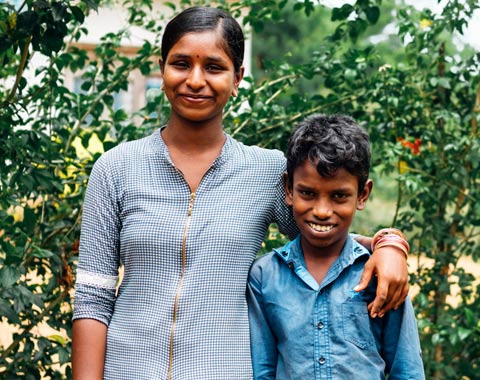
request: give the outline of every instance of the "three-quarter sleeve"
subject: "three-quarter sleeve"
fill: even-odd
[[[118,270],[120,262],[119,255],[119,239],[121,228],[120,210],[118,198],[118,191],[115,187],[115,175],[112,168],[109,164],[108,156],[104,154],[95,164],[92,170],[87,188],[83,209],[80,243],[80,250],[77,272],[74,305],[74,319],[89,318],[98,320],[108,325],[112,316],[115,300],[115,293],[118,277]]]

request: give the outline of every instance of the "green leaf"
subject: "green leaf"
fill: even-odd
[[[467,324],[469,326],[474,326],[476,319],[477,319],[474,313],[471,309],[466,307],[464,310],[465,315]]]
[[[460,341],[464,341],[471,335],[473,331],[460,326],[460,327],[457,328],[457,331]]]
[[[18,316],[15,312],[10,304],[5,300],[1,298],[0,299],[0,317],[5,317],[7,318],[9,322],[15,324],[19,324],[20,320]]]
[[[63,347],[61,347],[58,349],[59,361],[61,365],[62,365],[70,362],[71,358],[71,356],[70,351]]]
[[[75,19],[78,23],[83,24],[84,20],[85,20],[85,16],[82,10],[77,6],[70,6],[70,9]]]
[[[165,2],[162,4],[170,8],[174,11],[176,11],[176,4],[172,2],[167,2],[169,1]]]
[[[443,77],[439,78],[438,78],[437,82],[440,86],[445,88],[447,89],[451,89],[450,82],[447,78]]]
[[[67,344],[68,340],[64,337],[60,335],[56,334],[54,334],[48,336],[48,339],[57,343],[63,346],[64,346]]]
[[[98,14],[98,6],[96,2],[92,0],[80,0],[88,6],[88,8],[93,10],[97,12]]]
[[[34,247],[34,248],[32,251],[32,256],[39,258],[49,258],[54,256],[56,255],[52,252],[46,249],[43,249],[38,247]]]
[[[20,279],[21,274],[15,267],[9,266],[4,266],[4,267],[0,269],[0,283],[3,287],[8,288],[9,288],[18,281],[19,277]]]
[[[24,215],[23,224],[25,227],[25,232],[28,234],[33,234],[37,221],[37,215],[34,210],[27,206],[28,207],[24,207]]]
[[[375,6],[374,7],[370,7],[365,10],[365,11],[367,18],[367,19],[370,23],[371,24],[376,24],[380,16],[380,11],[379,7]]]
[[[345,4],[340,8],[333,8],[332,12],[331,21],[341,21],[347,19],[354,10],[353,6],[349,4]]]

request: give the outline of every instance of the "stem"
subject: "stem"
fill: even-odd
[[[480,113],[480,82],[477,88],[477,91],[475,103],[473,109],[473,114]],[[474,137],[477,135],[478,131],[478,126],[477,121],[475,117],[472,117],[471,124],[472,127],[471,132],[471,136]]]
[[[286,85],[285,85],[281,88],[276,91],[271,97],[266,100],[265,104],[269,105],[268,104],[270,103],[285,90],[288,88],[288,84]]]
[[[19,66],[17,70],[15,82],[7,98],[4,102],[3,104],[6,105],[10,103],[14,97],[15,95],[23,75],[26,65],[28,54],[29,46],[31,42],[32,38],[32,36],[28,36],[23,47],[22,52],[21,58],[19,64]]]
[[[264,90],[264,89],[269,87],[275,84],[283,81],[289,79],[293,79],[297,78],[297,75],[295,74],[289,74],[278,78],[269,82],[266,82],[261,86],[254,90],[254,94],[257,94]]]
[[[395,226],[399,215],[400,210],[400,206],[402,197],[402,189],[400,181],[397,181],[398,185],[397,198],[395,211],[394,216],[392,222],[392,226]],[[398,170],[400,174],[400,169],[401,157],[399,157],[398,164]]]

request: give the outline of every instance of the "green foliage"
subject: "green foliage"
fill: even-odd
[[[415,299],[428,379],[477,379],[480,347],[480,297],[472,276],[459,265],[460,258],[478,259],[480,218],[479,193],[479,163],[480,57],[471,50],[456,51],[451,34],[463,32],[467,19],[479,5],[474,0],[448,2],[440,15],[403,6],[393,7],[376,0],[363,0],[329,9],[310,1],[221,1],[214,3],[240,16],[256,31],[255,41],[260,41],[260,31],[271,34],[286,30],[295,43],[288,45],[285,35],[278,39],[278,46],[267,45],[279,54],[264,61],[260,78],[247,78],[237,98],[229,104],[225,114],[225,130],[246,143],[284,149],[292,127],[308,114],[343,112],[353,116],[370,131],[374,154],[373,163],[377,175],[387,175],[396,182],[397,205],[391,223],[408,233],[413,252],[432,259],[433,266],[421,265],[411,276],[421,291]],[[168,104],[160,91],[149,91],[146,106],[131,114],[115,107],[115,94],[128,89],[130,76],[137,70],[146,76],[155,73],[163,21],[150,0],[124,2],[130,24],[144,27],[155,37],[131,54],[124,54],[119,48],[129,31],[106,34],[91,55],[75,44],[86,31],[82,26],[85,17],[100,5],[97,1],[72,2],[66,1],[24,1],[19,9],[0,2],[0,141],[0,321],[15,328],[12,344],[0,348],[0,379],[70,378],[71,300],[84,192],[91,166],[100,153],[123,141],[140,138],[168,120]],[[390,21],[399,25],[398,37],[389,37],[388,45],[399,48],[392,56],[382,43],[375,45],[367,37],[375,35]],[[35,70],[35,81],[27,86],[26,72],[35,56],[42,56],[46,62]],[[67,70],[81,77],[81,91],[74,91],[64,78]],[[283,239],[273,227],[264,250],[278,246]],[[174,11],[189,5],[213,2],[184,0],[166,5]],[[456,303],[446,303],[454,284],[461,289]],[[294,27],[296,18],[310,31],[303,48],[303,27]],[[312,32],[319,14],[323,33]]]

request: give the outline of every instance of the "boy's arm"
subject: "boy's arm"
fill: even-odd
[[[406,379],[425,380],[424,369],[421,352],[418,329],[412,303],[408,296],[406,300],[397,310],[393,310],[386,314],[384,318],[382,350],[384,359],[386,364],[386,372],[390,375],[389,380],[401,380]]]
[[[371,317],[383,316],[389,310],[398,308],[404,301],[408,293],[409,284],[408,283],[409,277],[406,257],[404,252],[400,249],[392,246],[386,246],[381,248],[376,249],[366,264],[360,281],[355,290],[360,291],[364,290],[368,285],[373,275],[378,276],[378,285],[375,300],[368,305]],[[356,235],[354,239],[370,250],[372,238]]]
[[[276,341],[266,317],[263,306],[261,288],[261,273],[259,268],[254,265],[251,270],[247,287],[247,296],[249,316],[252,363],[254,375],[254,380],[274,380],[276,376],[276,371],[278,355]]]

